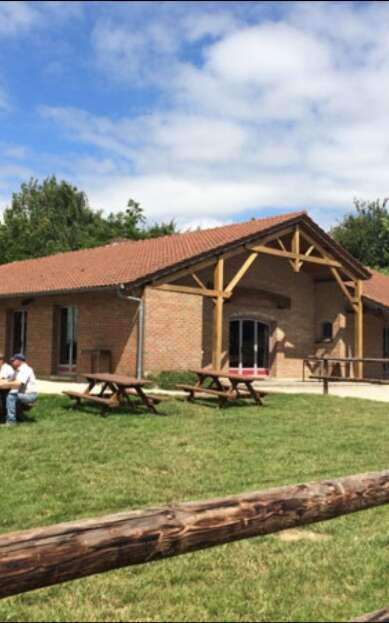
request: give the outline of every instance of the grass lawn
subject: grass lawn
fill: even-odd
[[[1,478],[0,483],[0,533],[169,502],[202,499],[286,484],[388,468],[389,434],[389,404],[333,397],[276,395],[268,397],[266,408],[244,405],[221,409],[172,401],[158,407],[166,416],[115,414],[103,419],[91,407],[81,411],[69,411],[66,397],[42,397],[32,413],[36,421],[13,429],[0,429]],[[389,602],[389,507],[378,508],[300,529],[295,540],[279,535],[253,539],[142,566],[119,570],[0,601],[0,621],[149,621],[196,620],[219,621],[329,621],[344,620],[384,606]]]

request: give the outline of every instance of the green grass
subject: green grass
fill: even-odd
[[[42,397],[33,411],[35,422],[12,429],[0,429],[1,478],[0,483],[0,533],[163,503],[220,496],[285,484],[388,468],[389,431],[389,404],[333,397],[280,395],[268,397],[266,407],[236,406],[224,409],[175,401],[164,403],[159,407],[166,417],[116,414],[102,419],[95,410],[71,411],[65,398]],[[314,534],[328,538],[285,542],[277,535],[253,539],[142,566],[119,570],[0,601],[0,621],[158,621],[162,620],[253,621],[324,621],[345,620],[389,603],[388,565],[389,507],[381,507],[301,529],[301,537]]]

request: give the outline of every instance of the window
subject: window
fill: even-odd
[[[58,327],[59,333],[58,338],[59,354],[59,371],[68,372],[75,370],[77,362],[77,357],[78,321],[78,308],[71,306],[59,308],[59,320]]]
[[[255,372],[259,370],[267,370],[269,366],[269,329],[268,325],[256,320],[246,319],[230,320],[229,358],[230,362],[230,368],[249,369],[253,369]]]
[[[11,349],[12,353],[21,353],[26,354],[27,338],[27,312],[28,311],[24,310],[12,312],[12,326],[11,345]]]
[[[322,323],[322,341],[331,341],[333,338],[333,326],[331,322],[326,321]]]

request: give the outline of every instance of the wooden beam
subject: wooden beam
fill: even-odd
[[[287,252],[287,250],[281,238],[277,238],[277,241],[280,247],[283,251]],[[294,261],[292,260],[288,260],[289,263],[292,269],[294,270]]]
[[[321,253],[322,257],[328,258],[335,261],[332,254],[327,251],[303,229],[301,229],[301,236],[308,242],[316,248],[319,253]],[[352,280],[355,279],[355,275],[352,274],[351,271],[346,268],[340,263],[338,263],[338,268],[341,268],[344,273]]]
[[[356,306],[354,298],[351,294],[346,285],[343,281],[337,269],[333,267],[330,267],[331,272],[335,278],[340,288],[347,299],[350,303],[354,310],[355,312],[356,310]]]
[[[223,322],[223,309],[224,297],[220,294],[223,290],[224,278],[224,259],[219,257],[214,273],[214,290],[219,293],[216,297],[214,308],[213,327],[212,365],[214,369],[220,370],[222,366],[221,360],[222,354]]]
[[[306,258],[307,257],[310,256],[313,251],[315,250],[315,246],[313,245],[312,244],[304,254]]]
[[[258,254],[254,252],[250,254],[231,280],[226,287],[225,290],[226,293],[232,292],[234,288],[237,284],[243,277],[257,258]]]
[[[169,283],[155,286],[151,286],[157,290],[177,292],[196,295],[212,297],[230,298],[231,294],[219,291],[212,289],[197,288],[189,286],[178,285]]]
[[[352,620],[351,623],[389,623],[389,604],[388,607],[379,610],[374,612],[369,613]]]
[[[378,472],[281,487],[199,502],[170,505],[162,507],[115,514],[103,517],[59,524],[48,527],[0,535],[0,598],[6,597],[115,569],[147,563],[248,538],[257,537],[338,517],[389,503],[389,470]]]
[[[277,231],[276,233],[271,234],[267,236],[262,240],[261,241],[262,244],[266,244],[269,242],[273,241],[278,238],[281,238],[288,235],[293,233],[294,229],[294,226],[289,226]]]
[[[300,229],[298,225],[296,225],[293,233],[292,240],[292,251],[294,255],[293,266],[295,272],[299,272],[302,265],[302,263],[299,259],[300,255]]]
[[[179,270],[174,273],[168,274],[160,277],[154,281],[153,285],[160,285],[169,283],[191,274],[195,271],[198,271],[212,266],[216,264],[217,258],[213,256],[197,263]],[[271,234],[261,239],[261,234],[259,232],[258,237],[263,245],[268,242],[273,240],[279,236],[287,235],[293,231],[293,227],[289,227],[275,233]],[[224,253],[220,256],[225,260],[247,251],[246,244],[240,246]]]
[[[307,257],[300,253],[296,258],[296,254],[292,252],[284,251],[275,248],[262,245],[257,245],[248,249],[251,251],[267,254],[294,260],[298,259],[298,260],[320,265],[331,266],[338,268],[342,268],[341,264],[335,260],[323,258],[312,256]]]
[[[210,267],[216,263],[216,258],[212,257],[202,261],[196,264],[179,270],[174,273],[162,276],[155,280],[152,286],[156,286],[169,283],[177,280],[181,278],[189,275],[196,270],[197,271],[206,268]]]
[[[207,288],[205,284],[203,282],[197,275],[195,272],[190,272],[191,276],[194,280],[199,286],[201,288],[204,290],[207,290]]]
[[[334,259],[332,255],[327,251],[315,240],[303,229],[301,229],[301,235],[306,241],[307,242],[315,248],[322,256],[327,258]]]
[[[363,358],[363,313],[362,290],[362,280],[355,280],[355,298],[358,302],[356,303],[356,307],[354,317],[354,341],[355,339],[354,353],[355,357],[359,358]],[[363,378],[363,361],[356,362],[356,373],[359,378]]]

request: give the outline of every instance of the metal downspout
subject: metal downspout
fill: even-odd
[[[143,298],[137,297],[130,295],[125,294],[125,286],[121,285],[117,290],[117,294],[118,298],[128,301],[133,301],[138,303],[138,324],[137,347],[137,351],[136,374],[138,379],[141,379],[143,375],[143,356],[144,334],[144,302]]]

